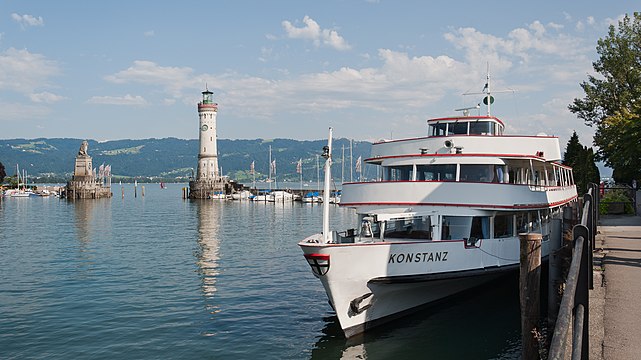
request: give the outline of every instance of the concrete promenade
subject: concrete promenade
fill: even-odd
[[[602,216],[599,223],[594,256],[594,290],[590,290],[590,359],[641,359],[641,216]]]

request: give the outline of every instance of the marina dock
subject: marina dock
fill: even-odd
[[[641,276],[641,216],[610,215],[601,217],[599,223],[594,258],[594,289],[590,291],[590,359],[637,359],[641,353]]]

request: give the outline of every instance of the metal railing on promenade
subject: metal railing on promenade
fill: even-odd
[[[566,284],[552,338],[548,355],[548,359],[564,359],[567,350],[566,346],[570,329],[572,330],[571,349],[571,359],[589,359],[589,289],[593,289],[592,268],[592,252],[594,248],[599,206],[599,196],[596,184],[591,184],[588,192],[583,197],[583,206],[581,214],[581,222],[573,227],[572,234],[574,241],[574,246],[571,264],[567,277]]]

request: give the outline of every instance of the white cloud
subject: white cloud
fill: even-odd
[[[5,51],[0,53],[0,84],[0,90],[4,90],[16,92],[25,95],[34,93],[36,89],[45,86],[49,86],[48,79],[53,76],[59,74],[58,64],[56,62],[49,60],[43,55],[31,53],[25,49],[19,50],[14,48],[10,48]]]
[[[288,38],[299,39],[312,40],[316,47],[323,45],[342,51],[351,49],[351,47],[343,37],[339,35],[336,30],[322,29],[319,24],[308,16],[303,17],[304,27],[297,27],[290,22],[286,20],[281,23],[285,31]]]
[[[41,119],[49,115],[50,109],[41,105],[10,102],[0,102],[0,107],[2,110],[0,113],[0,122],[11,123],[16,123],[20,122],[21,127],[23,125],[22,121],[32,121],[35,119]],[[2,129],[6,131],[10,129]]]
[[[107,81],[118,84],[133,83],[138,83],[152,85],[161,85],[165,91],[177,98],[181,95],[184,88],[192,88],[200,83],[195,77],[193,73],[193,69],[186,67],[164,67],[150,61],[136,60],[132,66],[127,69],[105,77]]]
[[[86,102],[92,104],[115,105],[138,106],[142,106],[147,104],[146,100],[140,96],[133,96],[128,94],[122,97],[106,96],[93,96]]]
[[[149,30],[147,31],[146,31],[142,34],[146,37],[153,37],[155,34],[154,30]]]
[[[540,21],[535,21],[526,28],[517,28],[509,32],[507,36],[503,38],[493,35],[482,33],[474,28],[459,28],[447,33],[443,36],[456,47],[465,51],[468,62],[488,61],[495,66],[505,69],[511,67],[515,61],[527,63],[532,56],[544,56],[548,58],[552,56],[570,60],[576,60],[576,56],[585,52],[581,39],[558,32],[561,28],[555,24],[543,25]]]
[[[30,94],[29,96],[31,100],[32,101],[38,103],[45,103],[50,104],[67,99],[65,97],[48,92],[40,92],[42,93],[38,93]]]
[[[22,15],[20,15],[16,13],[12,13],[11,16],[13,20],[20,24],[23,29],[27,27],[34,26],[44,26],[44,21],[42,17],[40,15],[39,17],[35,17],[31,15],[26,14]]]

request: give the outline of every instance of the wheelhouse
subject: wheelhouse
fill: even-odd
[[[499,136],[503,135],[504,125],[500,120],[494,117],[466,117],[444,118],[432,119],[428,120],[428,136],[431,137],[449,136],[456,135],[478,135]]]

